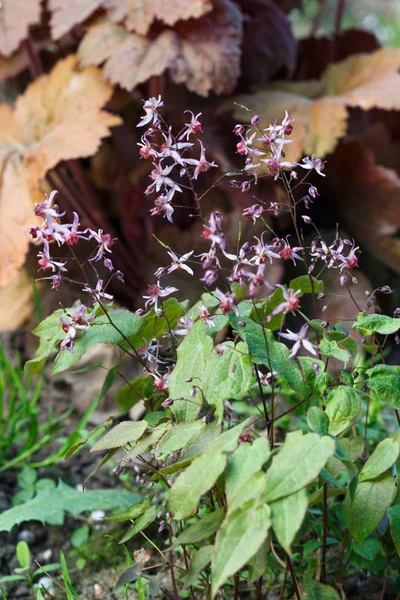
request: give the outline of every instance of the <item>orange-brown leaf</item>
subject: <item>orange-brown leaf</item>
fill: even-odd
[[[51,12],[51,33],[53,39],[58,40],[77,24],[81,23],[91,15],[96,10],[102,5],[103,0],[49,0],[49,8]]]
[[[6,286],[0,289],[0,332],[12,331],[20,327],[31,314],[33,303],[33,292],[31,283],[25,271],[23,270],[18,273],[17,277]]]
[[[6,56],[10,56],[27,36],[29,28],[32,25],[39,22],[41,14],[41,0],[3,0],[0,4],[0,54]]]
[[[294,83],[275,83],[266,90],[240,97],[239,102],[258,113],[264,126],[283,118],[285,108],[295,120],[293,137],[296,141],[284,150],[289,160],[298,161],[303,154],[314,154],[323,157],[334,151],[339,141],[347,132],[348,107],[359,107],[365,110],[380,108],[387,110],[400,110],[400,49],[384,48],[369,54],[357,54],[328,67],[317,86],[315,81]],[[237,109],[234,116],[248,122],[252,114]],[[280,85],[281,91],[277,89]]]
[[[80,46],[78,54],[81,65],[99,65],[105,62],[103,72],[106,79],[128,90],[132,90],[139,84],[144,82],[153,76],[162,74],[169,66],[176,57],[179,48],[176,34],[171,30],[164,31],[155,39],[151,41],[145,37],[137,34],[127,32],[125,28],[106,19],[103,19],[90,27]]]
[[[243,20],[241,12],[231,0],[215,0],[215,8],[213,12],[194,22],[190,28],[180,28],[180,52],[171,69],[171,75],[176,83],[184,83],[189,89],[200,95],[207,96],[211,90],[217,94],[230,93],[234,88],[240,74],[241,44],[243,29]]]
[[[168,25],[174,25],[177,21],[200,17],[212,9],[212,5],[210,0],[104,0],[103,4],[112,20],[118,23],[123,22],[127,29],[145,36],[154,20],[160,20]]]
[[[50,169],[62,160],[86,157],[95,153],[102,138],[109,135],[109,128],[120,123],[119,118],[101,110],[111,95],[112,89],[103,79],[100,71],[92,66],[79,72],[76,68],[76,56],[70,56],[56,64],[50,75],[43,75],[30,85],[24,95],[19,97],[14,109],[5,104],[0,106],[0,286],[7,285],[15,276],[16,270],[23,264],[28,244],[24,230],[33,220],[32,202],[39,199],[34,197],[38,191],[40,181]]]

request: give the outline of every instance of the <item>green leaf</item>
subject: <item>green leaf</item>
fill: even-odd
[[[311,430],[320,435],[327,435],[329,428],[329,418],[325,411],[318,406],[313,406],[308,409],[307,415],[307,423]]]
[[[17,478],[18,486],[22,489],[32,489],[37,479],[37,472],[34,468],[29,465],[24,465]]]
[[[292,389],[304,397],[310,392],[309,388],[305,385],[302,374],[295,362],[290,359],[290,350],[282,343],[276,341],[272,332],[267,329],[264,331],[260,325],[245,317],[239,317],[233,312],[228,315],[234,328],[237,332],[247,343],[252,361],[256,364],[263,364],[267,366],[269,371],[276,371],[284,378]]]
[[[306,582],[303,582],[301,586],[301,591],[302,593],[301,598],[305,600],[340,600],[338,593],[330,586],[322,584],[316,581],[310,581]]]
[[[157,514],[158,510],[156,506],[152,506],[138,518],[136,520],[120,541],[119,543],[122,544],[126,542],[131,539],[141,531],[145,529],[155,521]]]
[[[278,541],[287,554],[291,555],[291,545],[295,537],[301,526],[308,508],[308,501],[306,489],[302,489],[297,492],[273,502],[270,505],[272,516],[272,526]]]
[[[389,437],[379,443],[375,450],[365,464],[360,474],[359,478],[359,482],[371,479],[375,479],[394,465],[399,455],[400,449],[400,443],[394,439]]]
[[[357,554],[361,556],[367,560],[372,561],[376,558],[381,548],[381,544],[379,540],[375,537],[369,537],[364,540],[364,544],[362,546],[356,542],[353,543],[353,549]],[[388,512],[392,509],[388,509]]]
[[[148,433],[147,432],[140,437],[137,442],[134,443],[132,448],[128,454],[132,461],[136,456],[145,452],[150,448],[152,449],[162,437],[168,431],[171,426],[171,422],[162,422],[158,426]],[[148,414],[154,414],[153,412]]]
[[[271,524],[269,507],[265,505],[258,506],[256,500],[252,500],[228,516],[222,525],[216,539],[212,561],[212,598],[214,598],[220,587],[226,582],[228,578],[242,568],[255,554],[266,539]]]
[[[211,544],[206,546],[202,547],[193,555],[189,568],[189,569],[184,580],[184,589],[194,584],[197,580],[201,572],[211,561],[213,548]]]
[[[63,578],[66,595],[66,600],[74,600],[79,597],[73,588],[71,584],[70,578],[67,565],[64,554],[60,549],[60,560]]]
[[[128,443],[132,443],[139,439],[148,427],[148,423],[145,421],[124,421],[114,427],[95,443],[89,452],[94,452],[102,450],[106,450],[123,447]]]
[[[176,365],[168,379],[168,384],[170,397],[174,399],[173,411],[178,421],[181,422],[194,421],[197,417],[202,402],[200,393],[194,398],[190,397],[194,386],[203,387],[203,379],[207,360],[211,352],[213,345],[212,339],[206,333],[206,329],[204,323],[200,319],[192,328],[178,348],[177,355],[178,356]],[[187,383],[187,379],[192,380]]]
[[[331,341],[325,337],[320,343],[318,347],[321,354],[328,357],[331,357],[344,362],[346,364],[351,357],[350,352],[344,349],[339,347],[338,343],[335,341]]]
[[[115,521],[122,522],[135,519],[142,515],[150,506],[152,498],[148,496],[147,498],[130,506],[128,509],[122,512],[116,513],[104,518],[105,521]]]
[[[120,388],[116,394],[116,400],[120,413],[126,413],[138,402],[142,399],[146,399],[153,396],[155,392],[153,384],[153,378],[148,374],[146,374],[129,382],[129,383]]]
[[[181,535],[174,541],[173,546],[174,548],[183,544],[194,544],[212,536],[218,529],[224,517],[224,508],[219,508],[215,511],[210,513],[183,531]]]
[[[329,457],[335,453],[335,440],[327,436],[321,437],[315,433],[309,433],[303,436],[301,431],[296,431],[288,434],[282,447],[272,460],[272,464],[267,473],[267,486],[264,499],[267,503],[289,495],[301,489],[313,481],[319,474]]]
[[[170,430],[161,440],[157,447],[157,453],[166,454],[182,449],[194,435],[194,434],[205,428],[205,423],[201,420],[191,422],[175,424]]]
[[[388,473],[384,473],[375,479],[361,482],[354,481],[349,486],[343,505],[344,520],[347,527],[357,542],[363,544],[364,540],[379,524],[391,503],[393,495],[395,491],[395,482],[393,477]]]
[[[256,421],[258,417],[253,416],[249,417],[237,425],[225,431],[220,435],[212,439],[208,448],[210,450],[222,450],[226,452],[233,452],[236,448],[239,442],[239,438],[245,429],[250,426]]]
[[[254,556],[249,560],[248,567],[249,574],[248,579],[248,583],[251,584],[258,580],[258,579],[264,575],[267,565],[267,557],[270,549],[268,543],[260,545],[261,546]]]
[[[326,406],[326,413],[330,419],[329,432],[332,435],[337,435],[341,433],[350,426],[359,413],[361,408],[361,401],[359,395],[355,389],[340,385],[331,391],[328,396]]]
[[[64,521],[64,513],[67,512],[76,518],[85,511],[92,511],[97,509],[106,510],[114,510],[118,507],[126,508],[140,499],[138,495],[123,489],[93,490],[82,492],[68,486],[60,480],[57,488],[40,490],[35,498],[27,501],[23,504],[4,511],[0,516],[0,531],[10,531],[13,526],[27,521],[34,520],[51,525],[62,525]]]
[[[396,333],[400,328],[400,318],[393,318],[385,315],[360,313],[357,317],[357,321],[353,323],[353,327],[357,328],[362,336],[368,336],[374,333],[379,333],[385,335]]]
[[[142,330],[145,322],[143,318],[135,315],[129,311],[121,311],[121,312],[109,314],[113,324],[111,325],[106,315],[101,316],[95,319],[89,329],[85,330],[81,336],[76,338],[74,348],[72,352],[64,350],[59,352],[55,360],[52,373],[57,374],[66,370],[78,362],[88,349],[98,344],[121,344],[126,337],[130,337]]]
[[[400,504],[390,507],[387,511],[390,523],[390,527],[392,538],[398,554],[400,557]]]
[[[230,505],[228,507],[228,512],[229,514],[235,511],[250,500],[260,500],[265,492],[266,484],[266,475],[262,470],[252,475],[238,492],[232,500]]]
[[[318,280],[315,278],[308,275],[302,275],[291,280],[288,287],[295,291],[300,290],[304,294],[309,294],[313,293],[318,294],[324,292],[324,284],[322,280]]]
[[[185,519],[192,515],[196,510],[201,497],[205,493],[212,487],[225,468],[227,460],[227,456],[220,451],[211,450],[193,461],[191,465],[181,474],[178,477],[170,491],[169,500],[169,505],[171,512],[175,519]]]
[[[24,541],[19,541],[16,547],[16,554],[18,562],[22,568],[29,568],[30,566],[31,559],[30,552],[28,544]]]
[[[270,454],[269,442],[266,438],[260,437],[251,444],[241,444],[229,459],[227,468],[225,489],[227,498],[228,506],[232,504],[235,498],[241,491],[253,474],[257,473],[268,459]]]
[[[131,343],[135,348],[142,346],[154,339],[159,339],[171,329],[175,329],[179,318],[185,314],[185,310],[175,298],[169,298],[163,302],[162,308],[164,315],[160,315],[153,309],[141,317],[144,323],[143,327],[132,335],[128,336]],[[123,347],[129,348],[129,346],[124,342]]]
[[[221,355],[214,350],[209,357],[206,364],[203,383],[203,392],[208,403],[216,407],[216,414],[221,420],[223,416],[224,402],[230,399],[241,400],[250,390],[255,380],[255,376],[251,359],[248,353],[247,343],[239,342],[236,346],[231,340],[223,343],[224,350]]]
[[[364,451],[365,443],[365,439],[361,436],[356,436],[351,438],[343,438],[340,440],[343,445],[348,453],[352,462],[358,459]]]
[[[378,365],[366,371],[366,374],[370,377],[367,381],[367,385],[370,390],[373,391],[380,400],[396,409],[400,409],[400,366]]]

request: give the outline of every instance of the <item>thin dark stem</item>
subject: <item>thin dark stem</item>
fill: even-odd
[[[344,551],[346,546],[346,542],[348,533],[348,531],[346,527],[343,534],[343,538],[340,550],[339,561],[338,569],[336,579],[336,583],[339,583],[341,579],[342,574],[343,562]]]
[[[328,484],[324,483],[323,488],[323,529],[322,550],[322,554],[321,577],[322,584],[326,584],[326,561],[327,539],[327,529],[328,507],[327,485]]]
[[[380,598],[380,600],[384,600],[386,589],[388,579],[389,569],[389,561],[387,561],[385,573],[385,576],[381,593]]]
[[[344,13],[346,2],[346,0],[338,0],[337,10],[336,14],[335,23],[335,33],[336,35],[340,34],[341,30],[342,21]]]
[[[169,561],[171,577],[171,581],[173,589],[174,595],[175,600],[179,600],[179,595],[176,582],[173,561],[173,554],[172,550],[170,551],[169,552]],[[172,518],[171,520],[170,527],[168,528],[169,536],[169,541],[170,547],[172,544]]]
[[[293,565],[289,556],[287,554],[286,557],[287,564],[290,574],[295,592],[296,598],[297,600],[301,600],[301,597],[299,588]]]
[[[284,578],[280,593],[278,600],[283,600],[283,598],[286,586],[288,573],[288,572],[287,568],[285,571]]]
[[[239,573],[236,573],[234,576],[234,600],[239,600]]]
[[[259,374],[256,365],[254,365],[254,369],[259,388],[260,394],[262,400],[264,412],[264,417],[268,431],[268,434],[270,434],[270,421],[268,413],[268,409],[264,392],[262,386]]]

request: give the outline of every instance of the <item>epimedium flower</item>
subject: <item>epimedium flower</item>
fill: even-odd
[[[272,312],[271,314],[274,315],[281,313],[286,314],[289,312],[293,312],[297,311],[300,307],[300,303],[299,294],[301,294],[301,290],[297,290],[295,293],[293,289],[287,289],[283,286],[277,283],[277,287],[281,288],[283,293],[284,301],[277,306]]]
[[[163,167],[161,159],[159,163],[154,163],[154,168],[151,172],[150,176],[153,181],[153,183],[148,186],[145,191],[145,194],[148,195],[154,192],[154,191],[159,192],[162,187],[175,189],[174,191],[182,192],[182,189],[168,176],[171,172],[175,165],[175,164]]]
[[[203,172],[207,172],[210,168],[219,166],[214,162],[210,162],[206,159],[205,154],[205,149],[201,141],[202,140],[198,140],[201,148],[200,158],[199,160],[193,159],[185,159],[185,162],[190,165],[194,165],[195,168],[192,179],[197,180],[199,174]]]
[[[258,204],[254,204],[243,211],[243,216],[244,216],[250,220],[251,220],[253,224],[255,224],[257,219],[261,217],[264,211],[264,207]]]
[[[286,240],[282,240],[283,244],[283,247],[279,254],[283,260],[292,260],[294,265],[296,265],[296,259],[301,261],[304,259],[297,253],[305,249],[302,247],[291,247],[286,237]]]
[[[143,108],[146,114],[140,121],[137,125],[137,127],[141,127],[148,124],[148,123],[152,122],[154,126],[159,127],[159,120],[158,109],[164,105],[160,94],[158,98],[152,97],[145,101]]]
[[[187,141],[192,133],[195,135],[203,132],[201,123],[198,118],[203,114],[199,112],[196,116],[191,110],[185,110],[183,114],[188,113],[191,115],[191,120],[189,123],[185,123],[185,129],[179,137],[179,141],[180,140],[186,137]]]
[[[172,216],[174,212],[174,207],[170,204],[175,192],[175,188],[172,188],[169,192],[158,197],[154,201],[154,207],[149,211],[152,216],[159,214],[163,214],[163,217],[168,219],[167,220],[173,224]]]
[[[143,296],[144,299],[146,299],[145,306],[146,310],[150,306],[154,306],[155,311],[158,311],[158,302],[159,298],[165,297],[179,290],[176,287],[168,286],[165,288],[160,287],[159,282],[150,286],[147,291],[147,295]]]
[[[304,324],[299,331],[300,332],[295,333],[288,329],[286,334],[284,333],[278,333],[279,336],[289,340],[295,342],[290,353],[290,357],[294,357],[298,352],[302,346],[312,354],[317,356],[316,346],[310,342],[307,336],[308,330],[308,324]]]
[[[188,159],[184,159],[180,154],[180,150],[184,150],[192,147],[194,144],[187,142],[175,142],[172,137],[171,128],[169,128],[168,135],[162,134],[165,141],[161,147],[160,152],[156,155],[161,158],[172,158],[176,164],[184,166]]]
[[[194,254],[194,250],[179,257],[171,250],[166,253],[171,257],[172,261],[171,265],[167,269],[167,275],[175,271],[184,270],[189,274],[193,276],[194,275],[193,271],[186,263],[189,258]]]
[[[45,239],[43,242],[43,251],[39,251],[37,255],[39,259],[38,263],[40,270],[46,271],[50,270],[54,272],[59,271],[63,272],[67,272],[67,269],[65,267],[66,261],[61,262],[51,258],[50,253],[50,247],[48,241]]]
[[[307,156],[302,159],[302,163],[298,163],[298,167],[299,166],[304,169],[309,170],[314,170],[320,175],[324,177],[325,177],[325,174],[321,172],[323,171],[325,167],[324,162],[319,158],[315,158],[313,154],[311,158]]]
[[[218,288],[215,289],[214,294],[219,301],[219,307],[224,315],[228,314],[231,310],[238,314],[238,309],[235,303],[236,296],[235,293],[229,293],[225,294]]]
[[[86,231],[90,234],[88,239],[95,239],[98,245],[97,251],[94,257],[89,260],[96,262],[101,260],[104,256],[105,252],[111,253],[111,248],[116,240],[110,236],[112,235],[105,233],[100,229],[96,232],[90,229]]]
[[[90,293],[94,302],[105,301],[113,301],[113,295],[106,293],[103,287],[103,280],[99,279],[96,284],[95,288],[90,287],[90,285],[85,285],[82,291]]]

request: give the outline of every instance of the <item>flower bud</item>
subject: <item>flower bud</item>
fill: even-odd
[[[251,123],[253,126],[257,126],[259,124],[260,120],[260,119],[259,115],[254,115],[251,119]]]

